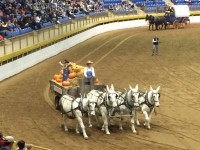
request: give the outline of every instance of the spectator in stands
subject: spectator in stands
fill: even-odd
[[[35,21],[37,29],[41,29],[42,28],[41,25],[41,18],[38,14],[35,18]]]
[[[4,142],[3,137],[3,133],[0,132],[0,148],[3,146]]]
[[[14,142],[14,138],[11,136],[6,136],[4,139],[4,143],[2,147],[1,146],[0,150],[12,150],[12,149]]]
[[[50,22],[55,23],[59,23],[59,19],[67,16],[74,19],[76,16],[76,14],[80,14],[82,13],[88,15],[92,11],[99,10],[97,9],[102,10],[102,5],[100,1],[96,0],[95,1],[91,0],[78,1],[72,0],[1,0],[0,3],[0,31],[8,30],[11,31],[16,31],[15,28],[19,29],[23,29],[29,27],[30,27],[35,30],[41,28],[43,23]]]
[[[158,46],[160,42],[158,36],[157,38],[157,34],[153,39],[152,42],[153,46],[152,57],[154,54],[158,55]]]
[[[114,7],[112,3],[111,4],[110,2],[109,7],[108,9],[112,11],[113,9],[114,11]]]
[[[4,33],[2,32],[0,32],[0,41],[4,40]]]
[[[88,62],[87,60],[86,67],[84,67],[84,71],[85,83],[89,85],[93,85],[94,83],[95,76],[95,72],[94,67],[92,67],[93,62],[89,60]]]
[[[25,144],[25,141],[23,140],[19,140],[17,143],[18,148],[14,149],[17,150],[30,150],[32,147],[32,145],[28,144],[30,145]]]

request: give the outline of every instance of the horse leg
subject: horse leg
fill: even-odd
[[[148,129],[152,128],[150,126],[150,124],[151,118],[154,111],[154,107],[149,113],[149,118],[147,126]]]
[[[135,112],[136,111],[132,110],[131,119],[131,129],[133,133],[137,133],[135,129]]]
[[[101,127],[99,119],[99,112],[100,114],[99,110],[97,114],[97,111],[94,117],[95,117],[96,124],[97,122],[97,127],[101,128],[99,127]]]
[[[165,31],[167,27],[167,23],[165,23],[164,25],[165,27]]]
[[[68,131],[67,124],[66,119],[67,121],[67,115],[66,114],[62,114],[63,122],[64,127],[64,131]]]
[[[123,130],[122,123],[123,119],[122,114],[123,116],[123,112],[120,112],[120,116],[119,125],[119,130]]]
[[[155,27],[157,31],[158,29],[158,24],[155,24]]]
[[[145,117],[145,121],[144,126],[148,125],[149,120],[148,113],[145,111],[143,111],[143,113]]]
[[[76,124],[76,128],[75,131],[76,129],[76,134],[80,134],[79,129],[80,125],[79,127],[79,123]]]
[[[106,109],[107,108],[101,108],[102,120],[103,118],[104,125],[102,127],[104,126],[105,131],[108,136],[110,133],[108,127],[108,113]]]
[[[91,116],[89,112],[88,115],[89,127],[92,127],[91,118]]]
[[[138,127],[139,125],[140,127],[140,123],[138,119],[137,111],[135,109],[135,121]]]
[[[88,139],[88,137],[86,133],[84,123],[83,125],[82,115],[81,111],[77,110],[76,109],[75,114],[76,118],[81,128],[83,133],[84,139]]]

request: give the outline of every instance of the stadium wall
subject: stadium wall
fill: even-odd
[[[144,19],[140,20],[136,20],[120,22],[117,22],[101,25],[93,28],[81,33],[62,41],[48,47],[44,48],[39,51],[38,51],[9,63],[4,65],[0,66],[0,73],[1,71],[0,77],[0,81],[1,81],[14,75],[45,60],[46,59],[56,55],[61,52],[66,50],[74,46],[79,43],[84,41],[96,35],[110,31],[128,28],[133,28],[143,26],[147,26],[147,21],[146,23]],[[192,16],[190,17],[191,23],[199,23],[200,21],[200,16]]]

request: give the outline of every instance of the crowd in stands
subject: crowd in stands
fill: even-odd
[[[23,29],[29,27],[34,30],[41,29],[43,24],[49,22],[56,24],[60,23],[59,20],[61,18],[67,17],[70,19],[75,19],[77,14],[83,14],[87,15],[91,12],[95,11],[96,10],[101,10],[103,9],[103,5],[101,1],[99,0],[45,0],[1,0],[0,3],[0,35],[2,35],[3,34],[5,30],[12,31]]]
[[[128,11],[134,10],[134,4],[132,3],[129,2],[131,1],[125,0],[124,1],[123,0],[121,4],[115,3],[113,3],[109,4],[109,8],[107,9],[117,11],[119,10],[123,10]]]
[[[24,140],[19,140],[16,144],[13,137],[11,136],[5,136],[4,138],[3,133],[0,132],[0,150],[31,150],[32,146],[33,145],[27,144],[26,145]],[[13,145],[17,144],[16,145],[16,146]]]

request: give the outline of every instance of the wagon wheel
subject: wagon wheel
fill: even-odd
[[[60,98],[59,96],[55,96],[55,106],[56,110],[60,110],[59,102]]]
[[[183,23],[186,27],[186,25],[190,25],[190,19],[187,17],[186,16],[183,20]]]
[[[172,24],[173,24],[173,28],[175,29],[176,28],[177,30],[178,26],[178,23],[176,19]]]

